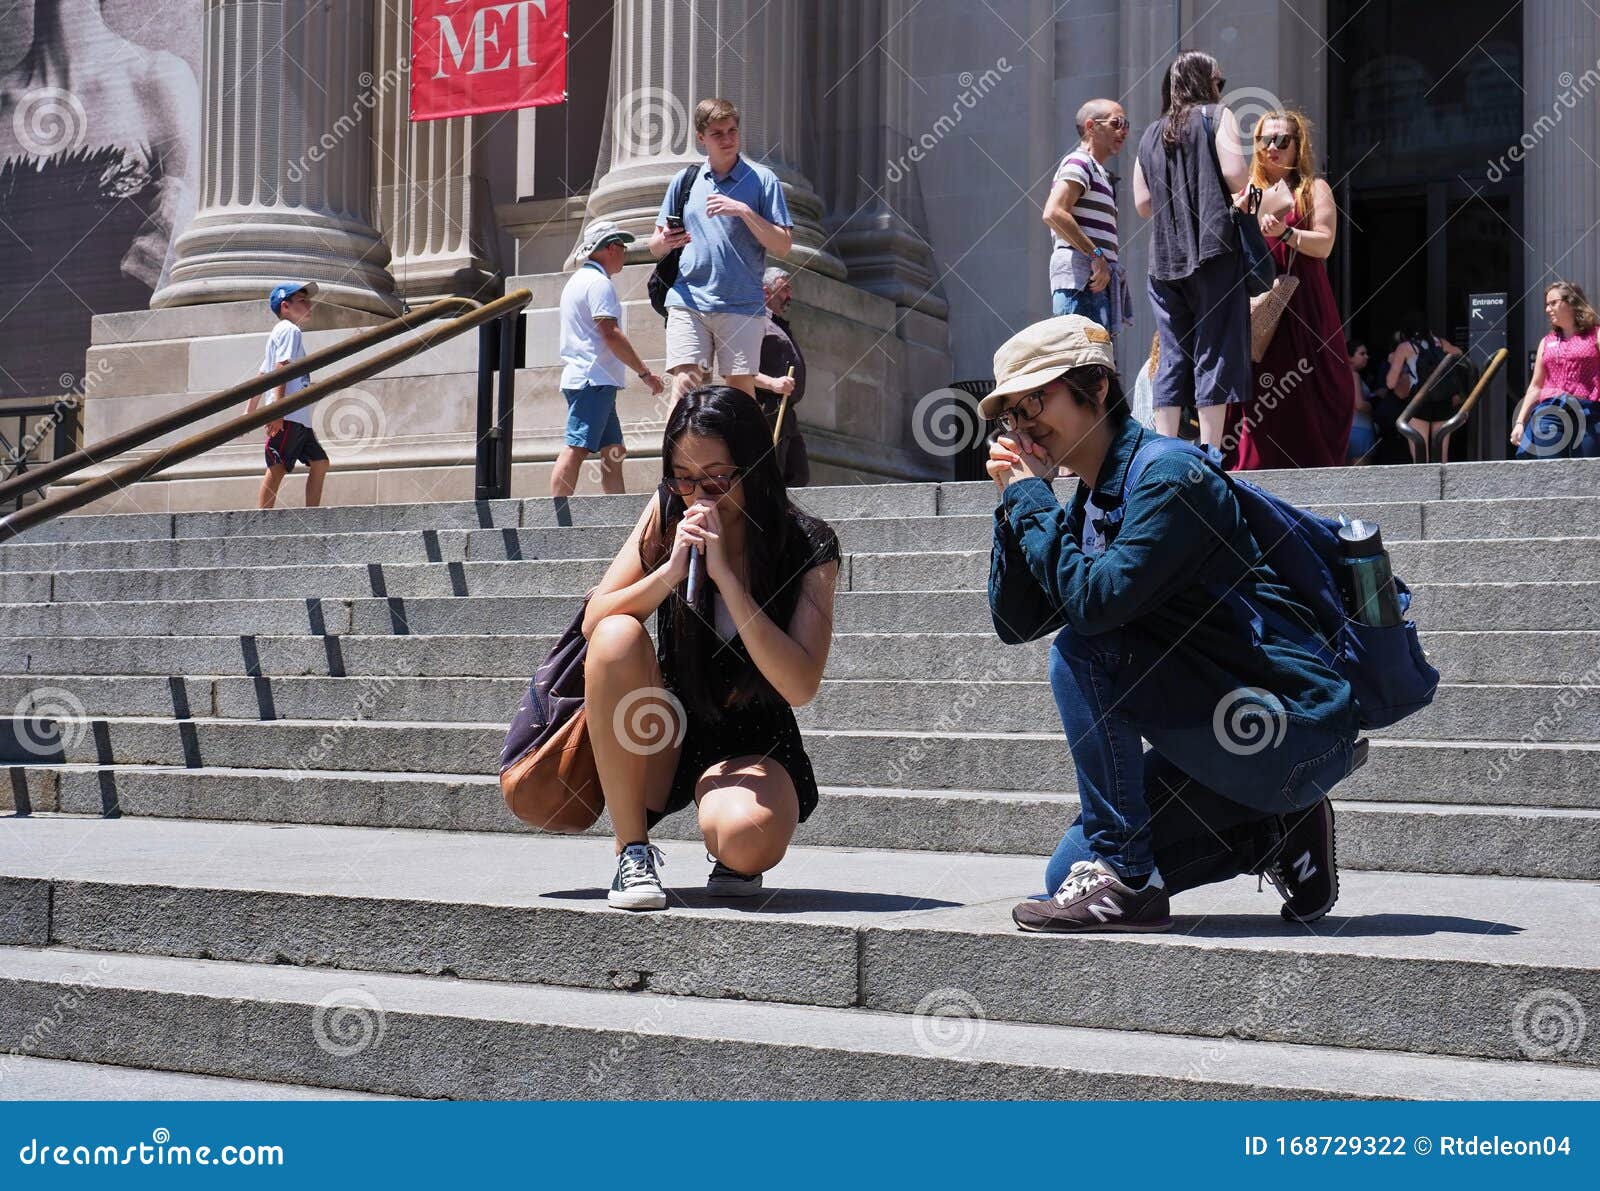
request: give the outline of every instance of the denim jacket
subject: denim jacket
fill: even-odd
[[[1225,477],[1182,452],[1152,458],[1134,490],[1123,490],[1134,452],[1155,434],[1129,418],[1118,427],[1093,493],[1094,504],[1111,515],[1089,522],[1103,526],[1110,543],[1096,555],[1081,546],[1090,492],[1082,482],[1068,508],[1042,479],[1010,483],[995,514],[988,599],[1000,640],[1014,645],[1066,627],[1085,637],[1105,637],[1106,652],[1120,657],[1114,675],[1120,706],[1134,718],[1155,724],[1186,725],[1209,720],[1231,694],[1247,687],[1272,693],[1291,717],[1355,738],[1356,710],[1348,683],[1280,626],[1312,621],[1264,560]],[[1240,602],[1218,598],[1231,589],[1241,592]],[[1120,512],[1120,526],[1106,524]]]

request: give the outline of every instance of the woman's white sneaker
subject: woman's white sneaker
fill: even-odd
[[[665,909],[666,895],[657,871],[665,862],[661,852],[651,843],[634,843],[626,846],[618,857],[616,873],[608,894],[608,903],[611,907],[632,910]]]

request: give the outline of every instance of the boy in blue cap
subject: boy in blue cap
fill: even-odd
[[[320,505],[324,480],[331,464],[312,427],[312,406],[295,410],[268,424],[265,452],[267,469],[260,489],[258,507],[266,510],[274,507],[281,481],[302,460],[308,467],[305,502],[306,508]],[[260,373],[269,373],[305,356],[302,329],[309,323],[317,287],[316,282],[290,283],[276,285],[269,297],[269,307],[279,319],[268,338]],[[246,410],[253,413],[261,399],[272,405],[307,387],[311,383],[308,375],[288,379],[271,390],[250,399]]]

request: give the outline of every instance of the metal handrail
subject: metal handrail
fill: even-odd
[[[339,361],[415,327],[455,312],[472,312],[479,304],[463,297],[446,297],[310,354],[282,368],[261,375],[160,416],[0,483],[0,502],[32,490],[74,472],[107,461],[131,449],[274,388],[284,382]]]
[[[452,337],[522,309],[532,300],[531,290],[523,288],[479,306],[467,299],[448,299],[385,324],[404,323],[400,331],[423,320],[417,317],[442,304],[466,304],[471,307],[467,314],[427,328],[411,341],[389,349],[283,399],[189,437],[0,519],[0,543],[11,539],[31,527],[120,490],[313,403],[342,388],[363,381]],[[246,384],[190,406],[180,426],[223,407],[218,398],[229,396],[235,401],[256,391]],[[327,358],[320,352],[301,361],[294,370],[285,369],[266,374],[274,388],[288,375],[303,374],[311,362]],[[144,431],[151,425],[170,422],[171,414],[128,433]],[[374,341],[368,331],[363,346]],[[146,434],[137,441],[146,441],[155,435]]]
[[[1431,462],[1430,443],[1409,423],[1412,415],[1444,372],[1455,364],[1458,358],[1465,358],[1462,354],[1454,355],[1446,354],[1423,382],[1414,392],[1395,422],[1396,429],[1422,452],[1422,462]]]
[[[1434,431],[1432,438],[1432,447],[1437,449],[1454,433],[1464,425],[1480,396],[1508,357],[1508,350],[1502,347],[1493,354],[1460,409]]]

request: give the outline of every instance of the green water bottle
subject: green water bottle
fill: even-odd
[[[1351,521],[1341,516],[1339,535],[1341,550],[1341,564],[1338,569],[1341,591],[1347,616],[1351,619],[1370,626],[1386,627],[1401,624],[1403,617],[1389,556],[1382,543],[1379,525],[1359,519]]]

